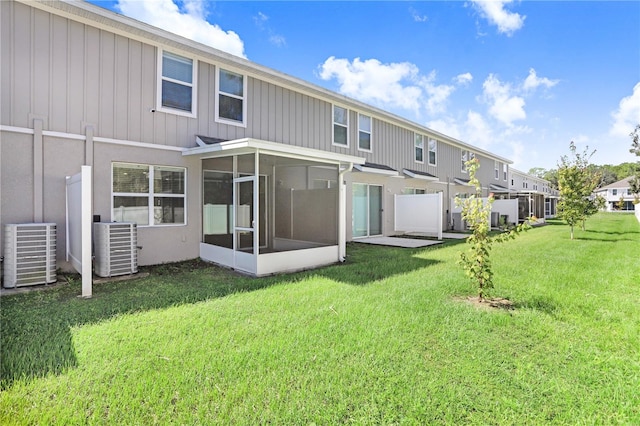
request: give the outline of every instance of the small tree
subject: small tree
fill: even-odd
[[[529,224],[525,222],[507,231],[494,236],[489,236],[490,226],[490,214],[494,199],[491,193],[486,203],[482,201],[482,189],[479,181],[476,177],[476,173],[479,167],[479,160],[475,158],[465,162],[470,178],[470,184],[475,187],[476,193],[465,199],[456,198],[456,205],[462,208],[462,217],[470,226],[472,233],[467,239],[469,250],[460,253],[460,262],[466,274],[477,286],[479,302],[483,300],[486,290],[493,287],[493,272],[491,268],[490,253],[491,247],[494,242],[503,242],[513,238],[522,231],[529,229]]]
[[[566,156],[561,157],[561,163],[558,170],[558,184],[560,192],[560,200],[558,203],[558,214],[561,219],[565,220],[570,227],[570,231],[571,239],[574,240],[574,226],[581,222],[584,230],[586,220],[590,215],[595,214],[598,210],[595,199],[591,196],[599,182],[599,177],[597,173],[592,172],[589,168],[589,159],[595,152],[587,153],[588,148],[581,154],[577,152],[574,142],[570,142],[570,149],[573,157],[571,160]]]

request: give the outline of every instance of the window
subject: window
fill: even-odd
[[[359,134],[358,147],[360,150],[371,151],[371,124],[372,120],[370,116],[359,114],[358,117],[358,122]]]
[[[612,189],[612,195],[615,195],[613,196],[617,195],[617,189]]]
[[[217,93],[216,97],[218,101],[216,104],[216,121],[241,126],[246,126],[246,78],[242,75],[219,68],[217,85],[216,89]]]
[[[333,105],[333,144],[348,147],[348,109]]]
[[[415,137],[415,161],[421,163],[425,162],[424,161],[423,157],[424,145],[424,138],[422,135],[416,134]]]
[[[156,166],[122,163],[112,163],[112,220],[118,222],[134,222],[141,226],[175,224],[185,224],[185,204],[186,193],[185,186],[186,169],[177,167]]]
[[[497,181],[499,178],[499,162],[494,160],[494,176]]]
[[[196,77],[194,60],[170,53],[162,50],[158,56],[159,60],[158,68],[161,74],[158,86],[158,109],[166,112],[170,112],[182,115],[195,116],[196,95],[195,86]]]
[[[435,166],[436,165],[437,155],[437,141],[434,139],[429,139],[428,144],[428,164],[431,165]]]
[[[402,190],[402,194],[405,195],[413,195],[420,194],[418,195],[426,194],[426,189],[414,188],[407,187]]]
[[[475,154],[473,152],[466,150],[462,150],[461,159],[462,166],[461,171],[466,174],[467,170],[466,162],[471,160],[475,158]]]
[[[503,180],[507,181],[507,164],[503,164],[502,168],[503,170]]]

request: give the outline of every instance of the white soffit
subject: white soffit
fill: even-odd
[[[435,182],[439,181],[438,177],[428,174],[417,173],[417,172],[411,170],[405,169],[404,168],[403,173],[411,178],[420,179]]]
[[[364,164],[365,160],[364,158],[348,155],[302,147],[279,143],[248,138],[233,140],[199,146],[183,151],[183,156],[199,156],[203,158],[210,158],[222,155],[228,155],[248,153],[258,151],[262,153],[304,159],[336,163],[341,163]],[[199,145],[204,142],[198,140]]]

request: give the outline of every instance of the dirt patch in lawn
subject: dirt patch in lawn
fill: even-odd
[[[473,296],[463,297],[462,296],[454,298],[455,300],[470,304],[477,308],[491,311],[494,310],[515,310],[515,304],[511,301],[509,299],[496,297],[497,298],[483,298],[481,301],[477,296]]]

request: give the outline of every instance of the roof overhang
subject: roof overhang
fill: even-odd
[[[509,189],[505,187],[499,186],[501,185],[490,184],[489,187],[491,188],[489,189],[499,193],[515,193],[516,191]]]
[[[403,169],[403,173],[409,177],[412,178],[430,181],[434,182],[439,180],[438,177],[425,172],[414,171],[414,170]]]
[[[466,186],[472,186],[469,180],[462,179],[460,178],[454,178],[454,183],[459,185]]]
[[[204,143],[201,139],[197,137],[199,146],[183,151],[183,156],[197,156],[202,159],[233,155],[247,154],[257,152],[284,157],[293,158],[330,163],[347,163],[356,165],[365,164],[364,158],[291,145],[267,141],[249,138],[238,139],[209,144]]]
[[[361,172],[377,174],[393,177],[398,177],[400,176],[397,170],[391,168],[387,166],[373,165],[368,163],[360,164],[354,164],[354,169],[355,169]]]

